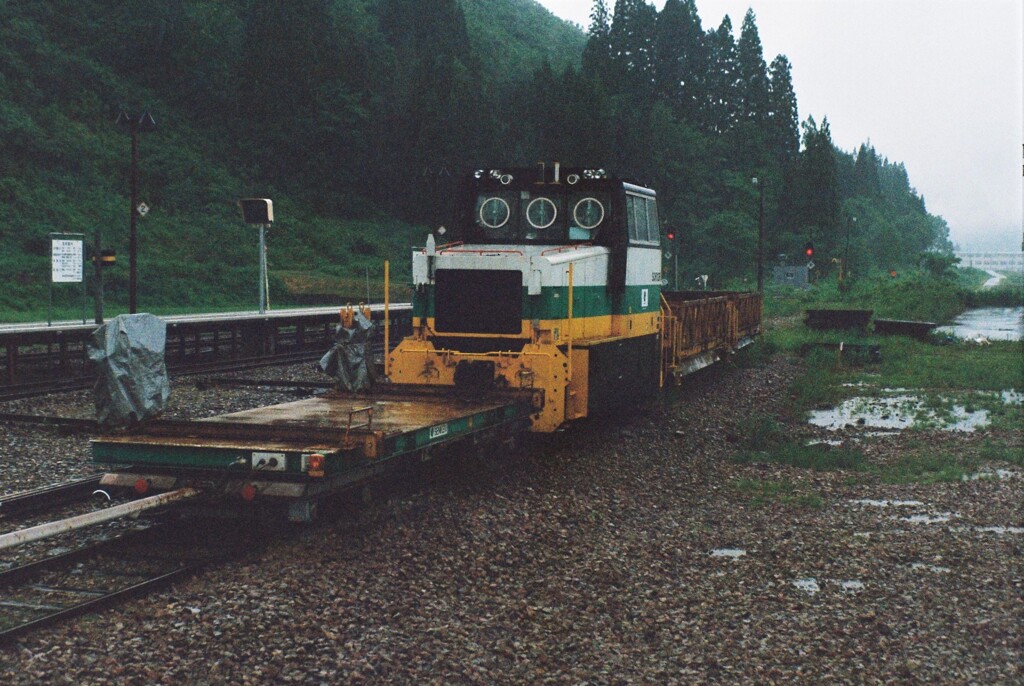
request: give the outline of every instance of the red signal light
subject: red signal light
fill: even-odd
[[[814,249],[813,242],[808,242],[805,244],[804,253],[808,258],[813,257]]]
[[[674,232],[670,231],[666,234],[666,238],[670,241],[674,240],[675,236]]]

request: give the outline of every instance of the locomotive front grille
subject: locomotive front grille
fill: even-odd
[[[518,334],[522,329],[522,273],[517,270],[468,270],[438,269],[435,274],[435,328],[438,332],[474,334]]]

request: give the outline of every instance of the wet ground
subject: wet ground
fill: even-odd
[[[322,525],[300,529],[242,562],[232,563],[155,595],[33,635],[0,650],[0,684],[196,683],[601,684],[741,683],[758,684],[908,683],[1007,684],[1024,682],[1024,480],[1019,467],[1000,462],[980,465],[989,474],[953,482],[888,484],[863,472],[817,471],[773,463],[735,462],[737,432],[756,414],[784,417],[799,362],[778,360],[756,369],[722,366],[694,376],[662,402],[537,443],[519,455],[472,455],[424,464],[416,479],[395,485],[372,504]],[[915,444],[940,454],[968,452],[995,435],[983,425],[972,432],[910,429],[865,438],[859,445],[872,465],[898,460]],[[37,455],[41,474],[57,437],[88,452],[83,440],[37,429],[0,448],[11,463]],[[194,415],[237,410],[226,391],[202,393],[179,389],[176,398]],[[835,437],[836,432],[795,422],[785,428],[796,437]],[[1010,438],[1023,446],[1020,428]]]

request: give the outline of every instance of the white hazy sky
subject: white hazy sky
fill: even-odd
[[[992,242],[998,235],[1002,250],[1019,250],[1024,223],[1024,50],[1024,2],[1020,0],[695,0],[704,30],[717,27],[728,13],[737,38],[747,8],[753,8],[767,63],[782,53],[791,61],[801,120],[828,117],[834,144],[850,152],[869,139],[880,155],[906,165],[912,185],[924,196],[929,211],[947,219],[953,240],[963,248],[993,249]],[[537,0],[553,13],[587,28],[592,0]],[[660,10],[665,0],[652,3]]]

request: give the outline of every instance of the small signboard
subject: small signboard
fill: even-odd
[[[82,319],[85,324],[85,306],[86,300],[84,272],[84,234],[68,233],[51,233],[49,237],[51,241],[51,281],[49,287],[49,300],[48,325],[52,325],[53,313],[53,285],[61,283],[80,283],[82,291]]]
[[[52,282],[57,283],[78,283],[83,281],[83,267],[84,241],[80,238],[67,239],[63,238],[52,238],[51,243],[52,267]]]

